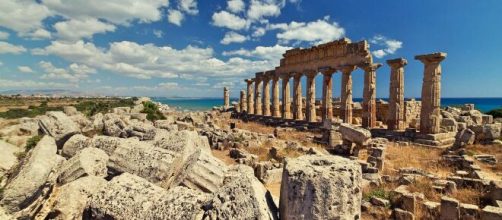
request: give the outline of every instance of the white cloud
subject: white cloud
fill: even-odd
[[[227,32],[224,37],[220,42],[222,44],[227,45],[231,43],[241,43],[247,40],[248,38],[245,36],[232,31],[231,32]]]
[[[52,34],[48,31],[42,28],[40,28],[31,32],[25,33],[19,33],[19,36],[22,37],[31,38],[29,39],[35,40],[48,39],[52,38]]]
[[[34,71],[28,66],[18,66],[18,70],[21,72],[26,73],[33,73]]]
[[[59,22],[54,25],[54,27],[57,32],[58,37],[62,39],[70,41],[74,41],[79,40],[83,38],[92,38],[93,35],[99,33],[103,33],[111,31],[111,32],[115,31],[116,27],[114,25],[105,23],[98,20],[94,18],[84,18],[81,20],[73,19],[66,21]]]
[[[368,41],[373,44],[385,48],[373,51],[372,54],[377,58],[382,58],[388,55],[394,54],[398,49],[402,48],[402,42],[397,40],[392,39],[388,39],[387,37],[381,35],[377,35]]]
[[[160,30],[153,30],[153,34],[158,38],[162,38],[164,34],[164,32]]]
[[[164,83],[160,83],[158,86],[165,89],[170,89],[177,88],[179,86],[178,83],[174,82],[166,82]]]
[[[212,24],[215,26],[228,28],[234,30],[239,30],[247,28],[248,24],[246,20],[237,16],[226,11],[221,11],[213,14],[212,19]]]
[[[29,80],[16,80],[0,79],[0,87],[5,89],[6,88],[22,88],[24,89],[29,88],[33,89],[34,88],[63,88],[71,86],[66,83],[46,82],[38,80],[37,81]]]
[[[282,23],[269,25],[269,29],[280,29],[284,31],[277,34],[277,38],[282,42],[286,43],[290,41],[302,41],[318,43],[323,43],[342,38],[345,34],[345,30],[338,23],[334,22],[331,23],[326,19],[330,19],[329,18],[319,19],[320,20],[304,23],[306,22],[296,22],[294,21],[289,24]]]
[[[89,76],[89,74],[93,74],[96,73],[96,70],[85,65],[81,64],[74,63],[70,65],[67,69],[55,67],[51,62],[41,61],[38,65],[44,70],[45,74],[40,78],[47,79],[60,79],[67,80],[71,82],[75,83]]]
[[[0,0],[0,26],[6,27],[19,33],[25,35],[33,32],[39,29],[43,28],[42,21],[46,18],[51,15],[50,11],[46,6],[39,4],[34,1],[30,1],[24,0],[20,1],[4,0]]]
[[[245,7],[245,4],[243,0],[228,0],[227,5],[228,5],[227,8],[228,10],[234,13],[238,13],[244,11]]]
[[[266,31],[266,29],[261,27],[257,28],[256,29],[253,33],[252,36],[255,37],[260,37],[264,35],[265,35]]]
[[[182,26],[181,25],[182,20],[183,22],[184,16],[179,10],[174,10],[170,9],[168,12],[168,20],[169,22],[178,26]]]
[[[191,15],[195,15],[198,14],[197,1],[195,0],[179,0],[179,9],[182,11],[187,13]]]
[[[285,2],[284,1],[264,0],[266,1],[260,0],[251,0],[250,4],[249,9],[247,12],[247,15],[248,19],[253,20],[259,20],[265,17],[272,17],[270,16],[276,17],[280,15],[281,13],[281,8],[284,7]]]
[[[0,41],[0,54],[10,53],[14,54],[18,54],[28,51],[22,46],[14,45],[7,42]]]
[[[0,31],[0,40],[7,40],[8,39],[10,34],[7,32]]]
[[[223,55],[226,56],[241,55],[239,56],[251,57],[268,60],[273,62],[279,64],[280,59],[282,58],[282,54],[286,52],[286,50],[292,49],[292,47],[283,46],[279,45],[275,45],[271,47],[259,46],[252,50],[241,49],[233,51],[227,51],[223,52]]]

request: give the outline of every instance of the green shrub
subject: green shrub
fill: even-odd
[[[144,109],[140,112],[148,114],[147,115],[147,119],[151,121],[161,120],[166,119],[164,115],[160,111],[158,107],[159,106],[150,101],[143,103]]]
[[[108,113],[112,109],[118,107],[131,107],[135,104],[134,103],[133,99],[117,99],[119,100],[105,101],[84,101],[80,102],[77,104],[75,106],[77,110],[83,113],[87,116],[92,116],[98,113]]]
[[[363,195],[363,200],[368,201],[373,197],[381,198],[384,199],[388,200],[392,197],[391,196],[390,192],[386,191],[382,188],[377,188],[371,191],[366,194]]]
[[[486,113],[490,115],[491,115],[495,118],[502,118],[502,109],[495,109],[493,110],[492,110],[488,112]]]
[[[34,136],[28,139],[26,144],[25,147],[25,151],[27,152],[35,147],[41,139],[43,137],[38,135],[36,136]]]
[[[8,111],[4,112],[0,112],[0,117],[8,119],[15,119],[24,117],[28,117],[32,118],[41,115],[45,114],[48,111],[62,111],[62,107],[47,107],[47,104],[43,105],[37,106],[32,106],[27,109],[9,109]]]

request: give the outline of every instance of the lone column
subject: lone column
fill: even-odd
[[[255,74],[255,110],[255,115],[262,115],[262,99],[261,94],[262,90],[261,89],[263,73],[260,72]]]
[[[247,113],[250,114],[254,114],[254,93],[252,85],[254,81],[254,79],[246,79],[245,81],[247,84]]]
[[[294,119],[299,120],[303,120],[303,113],[302,108],[303,110],[302,96],[301,77],[304,74],[300,73],[295,73],[293,74],[294,82],[294,107]]]
[[[363,67],[365,74],[364,81],[363,98],[362,109],[363,107],[362,120],[362,126],[365,128],[372,128],[376,126],[376,95],[376,70],[382,66],[382,64],[377,63],[375,64],[370,64]]]
[[[224,109],[228,109],[230,106],[229,95],[229,91],[227,87],[224,87]]]
[[[323,75],[323,84],[322,105],[322,119],[323,123],[327,121],[331,121],[333,117],[332,100],[332,76],[336,71],[337,70],[331,68],[327,68],[325,69],[321,69],[320,71]]]
[[[306,111],[307,121],[310,122],[316,122],[316,117],[317,119],[316,113],[315,98],[315,76],[319,73],[316,71],[307,71],[306,75],[307,79],[306,83],[307,89],[306,107]]]
[[[420,132],[426,134],[435,134],[440,133],[441,113],[440,114],[441,82],[441,67],[440,63],[445,59],[447,55],[446,53],[439,52],[435,53],[415,56],[415,59],[420,60],[424,65],[424,73],[422,89],[420,123]]]
[[[247,105],[246,92],[243,90],[241,90],[240,93],[240,112],[247,111]]]
[[[264,74],[263,81],[263,115],[267,116],[271,116],[270,105],[270,80],[271,72],[267,72]]]
[[[345,66],[341,69],[342,73],[342,78],[341,99],[341,119],[342,117],[344,123],[352,124],[352,75],[351,75],[353,70],[354,71],[356,67],[354,66]]]
[[[289,80],[290,82],[290,77],[291,77],[289,73],[283,73],[285,74],[281,74],[282,82],[282,118],[285,119],[290,119],[292,118],[291,111],[290,89]]]
[[[404,115],[404,66],[407,65],[407,60],[402,58],[397,58],[399,59],[387,60],[387,63],[391,68],[389,95],[389,104],[387,124],[389,130],[405,130]]]
[[[281,117],[280,103],[279,98],[279,77],[278,75],[274,73],[272,79],[272,94],[273,98],[272,111],[272,116],[277,118]]]

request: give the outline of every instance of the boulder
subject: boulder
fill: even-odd
[[[98,113],[91,117],[92,125],[93,129],[96,131],[103,131],[104,127],[103,117],[104,119],[104,117],[102,113]]]
[[[112,113],[117,114],[127,114],[131,112],[131,108],[129,107],[117,107],[112,109]]]
[[[455,143],[454,146],[459,147],[464,147],[462,146],[473,144],[475,139],[475,134],[472,130],[468,129],[464,129],[457,132],[455,139]]]
[[[34,136],[39,134],[39,129],[38,120],[34,118],[23,118],[19,119],[19,131],[20,133],[25,135]]]
[[[62,148],[65,142],[72,136],[80,132],[79,126],[66,115],[62,112],[58,111],[50,111],[44,115],[39,118],[39,125],[43,133],[52,136],[55,140],[58,148]]]
[[[89,200],[93,195],[106,186],[107,182],[105,179],[95,176],[86,176],[64,185],[59,188],[56,193],[53,193],[48,201],[41,210],[37,217],[41,219],[82,219],[84,211]]]
[[[457,128],[458,126],[456,120],[452,118],[442,118],[441,122],[440,127],[443,133],[444,132],[457,132]]]
[[[188,175],[183,180],[182,184],[192,189],[194,189],[209,193],[212,193],[218,190],[223,183],[223,179],[226,172],[227,172],[228,168],[223,162],[209,154],[210,153],[202,152],[201,153],[197,160],[196,164],[192,167],[190,171],[187,171]]]
[[[141,140],[153,140],[155,137],[156,131],[155,127],[149,124],[143,123],[135,123],[135,124],[128,126],[123,130],[127,133],[127,137],[136,137],[140,139]]]
[[[90,141],[89,147],[94,147],[100,149],[104,151],[109,155],[112,155],[116,148],[123,144],[123,143],[127,144],[130,142],[136,142],[136,140],[132,139],[124,139],[116,137],[102,136],[94,136]]]
[[[168,191],[160,187],[155,185],[144,179],[128,173],[124,173],[114,178],[104,187],[91,197],[87,210],[84,215],[84,219],[202,219],[204,214],[203,206],[208,199],[203,193],[183,187],[176,187]]]
[[[502,124],[498,123],[494,123],[496,124],[488,124],[472,126],[469,128],[474,131],[476,135],[476,141],[479,142],[485,143],[490,142],[501,137],[502,125]]]
[[[369,130],[362,128],[353,126],[348,124],[342,123],[339,127],[339,131],[342,135],[343,139],[359,145],[366,145],[371,139],[371,133]]]
[[[361,218],[362,180],[361,167],[357,162],[342,157],[327,155],[306,155],[293,159],[286,159],[282,178],[280,202],[280,213],[281,219],[357,219]]]
[[[47,187],[47,179],[58,162],[56,153],[57,149],[55,139],[49,136],[44,136],[35,147],[35,148],[31,150],[24,163],[20,168],[19,173],[8,184],[5,188],[1,202],[5,209],[10,212],[16,212],[29,206],[37,197],[41,196],[42,188]]]
[[[63,163],[58,176],[57,181],[59,184],[63,184],[71,182],[83,176],[95,176],[103,178],[107,176],[107,168],[106,168],[109,157],[103,150],[91,147],[89,147],[82,150],[76,155],[70,159]]]
[[[254,175],[252,168],[244,165],[237,165],[230,168],[225,177],[223,186],[219,190],[213,194],[213,198],[209,203],[209,209],[206,213],[209,219],[278,219],[277,208],[274,203],[271,195],[261,183]]]
[[[78,152],[83,149],[90,146],[92,143],[91,144],[91,139],[85,136],[80,134],[76,134],[66,141],[63,147],[61,154],[66,158],[70,158],[77,154],[77,152]]]
[[[114,137],[127,137],[127,133],[123,130],[127,127],[127,124],[116,114],[109,114],[111,113],[104,115],[103,122],[104,126],[103,130],[103,134]]]
[[[63,111],[67,116],[71,116],[76,115],[79,113],[75,107],[73,106],[65,106],[64,108],[63,106]]]
[[[13,166],[17,164],[18,160],[16,156],[17,153],[22,151],[21,149],[16,146],[6,142],[2,140],[0,140],[0,171],[6,171],[10,170]]]

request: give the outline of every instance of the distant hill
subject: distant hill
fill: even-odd
[[[56,96],[82,96],[95,95],[97,94],[93,94],[80,92],[68,90],[58,89],[43,89],[35,90],[29,89],[26,89],[22,90],[10,90],[0,91],[0,94],[5,95],[15,95],[17,94],[29,96],[27,95],[37,95]]]

